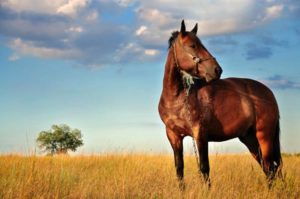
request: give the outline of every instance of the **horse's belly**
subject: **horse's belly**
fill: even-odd
[[[234,103],[234,105],[228,103],[224,106],[218,110],[216,110],[216,116],[212,126],[209,133],[209,139],[212,141],[222,141],[246,135],[249,129],[253,125],[255,121],[254,108],[249,101],[245,98],[241,97],[238,101],[240,103]]]
[[[231,136],[217,135],[209,135],[208,140],[210,142],[221,142],[226,141],[232,139],[237,137]]]
[[[208,137],[209,141],[224,141],[235,138],[240,137],[242,137],[247,134],[247,132],[251,126],[248,122],[242,121],[234,121],[236,122],[231,122],[229,125],[228,123],[224,125],[223,123],[222,128],[215,129],[211,129],[208,134]]]
[[[238,128],[239,127],[234,127],[234,128],[222,130],[213,130],[208,133],[208,140],[211,141],[216,142],[220,142],[228,140],[239,137],[242,137],[247,134],[247,132],[249,128],[244,127]]]

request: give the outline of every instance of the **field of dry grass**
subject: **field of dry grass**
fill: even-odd
[[[185,175],[186,189],[183,193],[178,189],[173,162],[173,157],[169,155],[107,154],[105,155],[79,156],[72,157],[68,156],[44,157],[39,157],[33,156],[27,157],[15,155],[4,155],[0,156],[0,198],[119,198],[215,198],[289,198],[300,198],[300,156],[283,156],[285,181],[277,180],[271,190],[267,189],[265,178],[258,164],[248,155],[210,155],[212,187],[209,190],[202,182],[197,173],[196,162],[193,156],[185,156]]]

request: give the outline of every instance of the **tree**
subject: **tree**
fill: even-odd
[[[72,129],[67,125],[64,124],[60,125],[52,125],[51,129],[47,131],[41,131],[38,136],[36,140],[39,146],[42,150],[51,154],[51,155],[56,154],[65,154],[69,151],[67,150],[75,151],[78,147],[83,145],[82,135],[80,130],[76,129]]]

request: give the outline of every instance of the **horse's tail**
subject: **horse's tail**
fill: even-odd
[[[274,142],[273,149],[273,153],[274,161],[276,165],[275,166],[275,171],[278,175],[278,176],[282,178],[282,168],[283,164],[281,155],[280,138],[280,128],[279,119],[278,119],[276,127],[275,137]]]

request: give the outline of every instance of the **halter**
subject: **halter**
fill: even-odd
[[[200,63],[211,59],[215,59],[215,57],[211,56],[210,56],[206,58],[201,58],[194,56],[188,52],[183,48],[184,52],[189,56],[190,56],[195,64],[195,71],[198,72],[198,64],[200,64]],[[197,79],[202,79],[200,78],[195,76],[188,73],[180,68],[177,57],[176,50],[176,41],[174,41],[173,46],[173,50],[175,62],[176,66],[180,71],[183,75],[187,75],[187,74],[191,76],[192,78]]]
[[[184,70],[180,68],[177,57],[176,50],[176,41],[174,41],[173,46],[173,50],[175,63],[177,68],[178,68],[182,76],[183,83],[185,88],[186,88],[186,94],[188,97],[191,86],[194,84],[194,79],[202,79],[196,76],[192,75]],[[188,52],[183,48],[184,52],[193,59],[193,60],[195,64],[195,70],[198,74],[198,64],[200,64],[200,63],[211,59],[215,59],[216,58],[212,56],[205,58],[201,58],[194,56]]]

